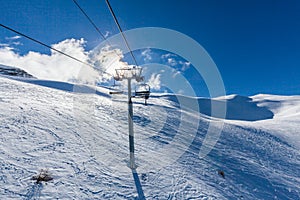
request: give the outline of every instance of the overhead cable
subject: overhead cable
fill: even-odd
[[[112,47],[111,43],[110,43],[99,29],[92,20],[82,8],[78,3],[76,0],[73,0],[73,1],[75,4],[85,16],[92,25],[100,35],[107,44]],[[117,53],[115,49],[113,49],[114,53],[121,59],[122,59],[122,56]]]
[[[118,28],[122,36],[129,51],[133,59],[136,66],[138,66],[138,64],[134,55],[133,54],[133,53],[125,36],[120,25],[114,12],[108,0],[105,0],[108,7],[111,13]]]

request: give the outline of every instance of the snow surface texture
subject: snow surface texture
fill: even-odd
[[[220,103],[228,102],[228,114],[221,136],[213,150],[203,159],[199,159],[199,151],[210,122],[219,116],[209,116],[209,100],[170,95],[153,95],[148,102],[148,107],[142,104],[143,100],[134,99],[134,125],[136,140],[136,159],[139,166],[135,171],[127,168],[128,154],[127,113],[126,96],[121,95],[117,98],[110,98],[102,87],[95,92],[86,86],[77,86],[77,90],[73,91],[73,84],[20,78],[15,80],[0,76],[0,170],[0,199],[292,199],[300,199],[300,171],[299,134],[298,130],[300,107],[300,96],[287,96],[259,95],[252,97],[230,96],[212,99]],[[179,135],[182,141],[166,155],[154,157],[156,151],[169,144]],[[199,101],[201,115],[189,110],[187,105],[178,105],[178,98],[186,98],[191,101]],[[43,169],[48,169],[54,180],[37,183],[31,179]],[[193,136],[190,145],[185,147],[186,141],[189,134]],[[183,151],[178,159],[175,148]],[[224,178],[218,174],[218,170],[224,171]],[[199,127],[193,124],[199,121]],[[179,123],[184,125],[180,130]],[[146,170],[143,166],[149,166]],[[174,154],[176,159],[172,160]]]

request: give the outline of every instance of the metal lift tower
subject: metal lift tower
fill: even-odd
[[[141,67],[135,67],[131,68],[128,68],[116,69],[116,76],[113,78],[117,81],[121,81],[125,79],[127,79],[128,87],[128,123],[129,139],[129,143],[130,161],[129,166],[132,170],[136,168],[135,162],[134,151],[134,138],[133,119],[133,108],[132,103],[131,84],[131,80],[134,79],[138,82],[139,82],[143,81],[144,77],[141,75],[142,71]]]

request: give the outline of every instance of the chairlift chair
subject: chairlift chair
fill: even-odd
[[[110,95],[123,94],[123,91],[119,90],[110,90],[109,93]]]
[[[114,80],[114,85],[110,88],[109,93],[110,95],[123,94],[123,91],[119,88],[121,88],[121,85],[115,83],[115,82]]]
[[[147,84],[144,83],[136,85],[135,90],[135,96],[133,97],[137,97],[144,98],[145,100],[145,105],[147,105],[147,99],[149,99],[150,93],[150,86]]]

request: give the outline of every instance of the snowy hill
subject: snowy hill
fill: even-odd
[[[149,106],[143,106],[142,100],[134,99],[134,126],[136,138],[136,158],[138,167],[135,172],[127,167],[128,153],[127,112],[126,97],[111,98],[105,88],[95,88],[51,81],[27,79],[14,80],[0,76],[0,169],[0,199],[292,199],[300,199],[300,172],[299,133],[297,129],[299,124],[300,96],[289,96],[258,95],[251,97],[243,97],[235,95],[212,99],[218,103],[228,103],[227,115],[221,136],[212,151],[205,158],[199,158],[199,152],[210,123],[219,120],[217,116],[210,116],[210,100],[208,99],[169,95],[153,95],[149,100]],[[41,169],[48,169],[54,179],[48,182],[35,183],[32,177],[38,174]],[[201,115],[188,109],[188,101],[198,101]],[[179,98],[185,98],[187,105],[178,105]],[[168,151],[163,151],[166,146]]]

